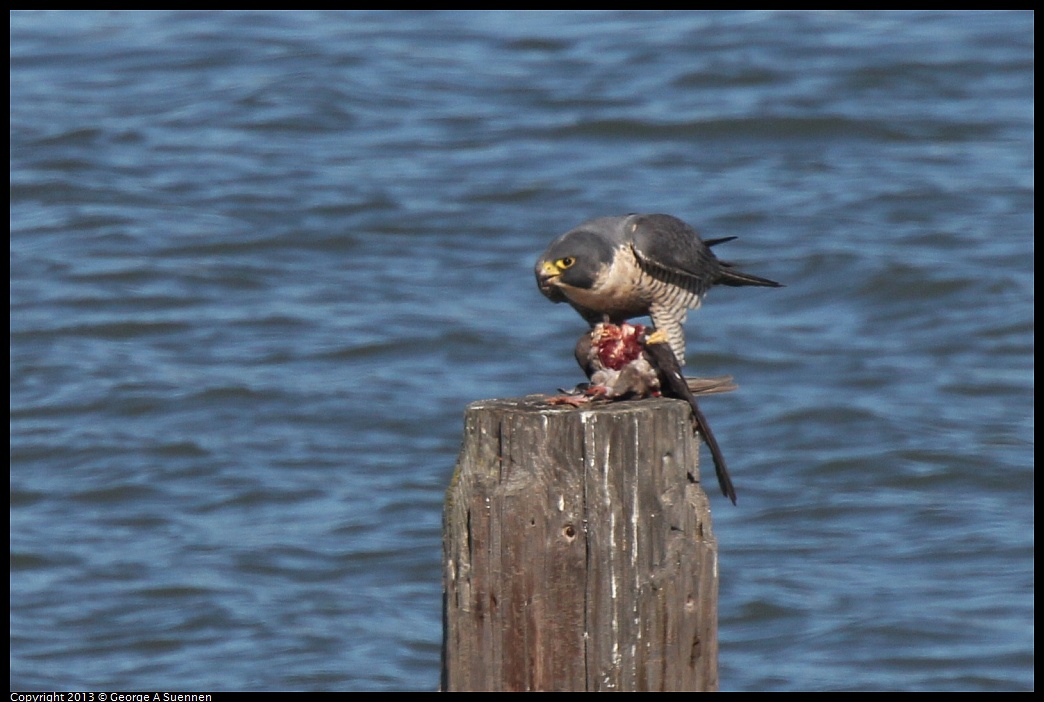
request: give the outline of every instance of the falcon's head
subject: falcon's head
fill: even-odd
[[[554,302],[566,302],[570,289],[590,290],[600,282],[612,264],[616,248],[602,232],[582,226],[563,235],[551,243],[536,263],[535,272],[538,285],[542,293]]]

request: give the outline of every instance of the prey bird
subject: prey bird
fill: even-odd
[[[553,397],[548,400],[553,404],[568,404],[576,406],[601,399],[609,401],[659,396],[682,399],[690,404],[693,428],[709,446],[721,492],[735,504],[736,494],[721,450],[705,416],[699,408],[693,391],[715,392],[734,388],[729,378],[711,379],[686,379],[664,333],[659,330],[649,333],[644,325],[638,324],[600,322],[578,340],[575,356],[591,382],[582,394]]]

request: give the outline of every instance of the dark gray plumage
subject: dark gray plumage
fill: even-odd
[[[592,326],[606,318],[617,324],[634,317],[649,315],[657,329],[664,332],[679,363],[685,363],[684,323],[688,309],[698,308],[706,292],[714,285],[782,287],[779,283],[735,270],[732,264],[718,259],[709,247],[734,237],[703,241],[694,229],[678,218],[663,214],[633,214],[590,220],[553,241],[537,262],[535,272],[541,292],[554,302],[569,302]]]

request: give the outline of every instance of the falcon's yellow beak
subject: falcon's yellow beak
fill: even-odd
[[[544,261],[537,270],[538,285],[545,293],[550,290],[554,286],[562,272],[560,268],[553,262],[549,261]]]
[[[560,275],[561,271],[554,262],[546,261],[542,265],[540,271],[540,275],[542,279],[548,279]]]
[[[572,257],[565,257],[552,261],[548,260],[538,261],[535,270],[538,286],[542,293],[555,303],[568,301],[562,289],[571,287],[562,281],[562,274],[576,263],[576,259]]]

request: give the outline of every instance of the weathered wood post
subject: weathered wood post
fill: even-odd
[[[717,545],[711,529],[708,501],[698,482],[698,438],[693,434],[688,403],[679,400],[653,399],[580,408],[549,406],[541,395],[527,398],[475,402],[466,409],[464,443],[446,499],[444,515],[444,628],[442,690],[705,691],[717,690]]]

